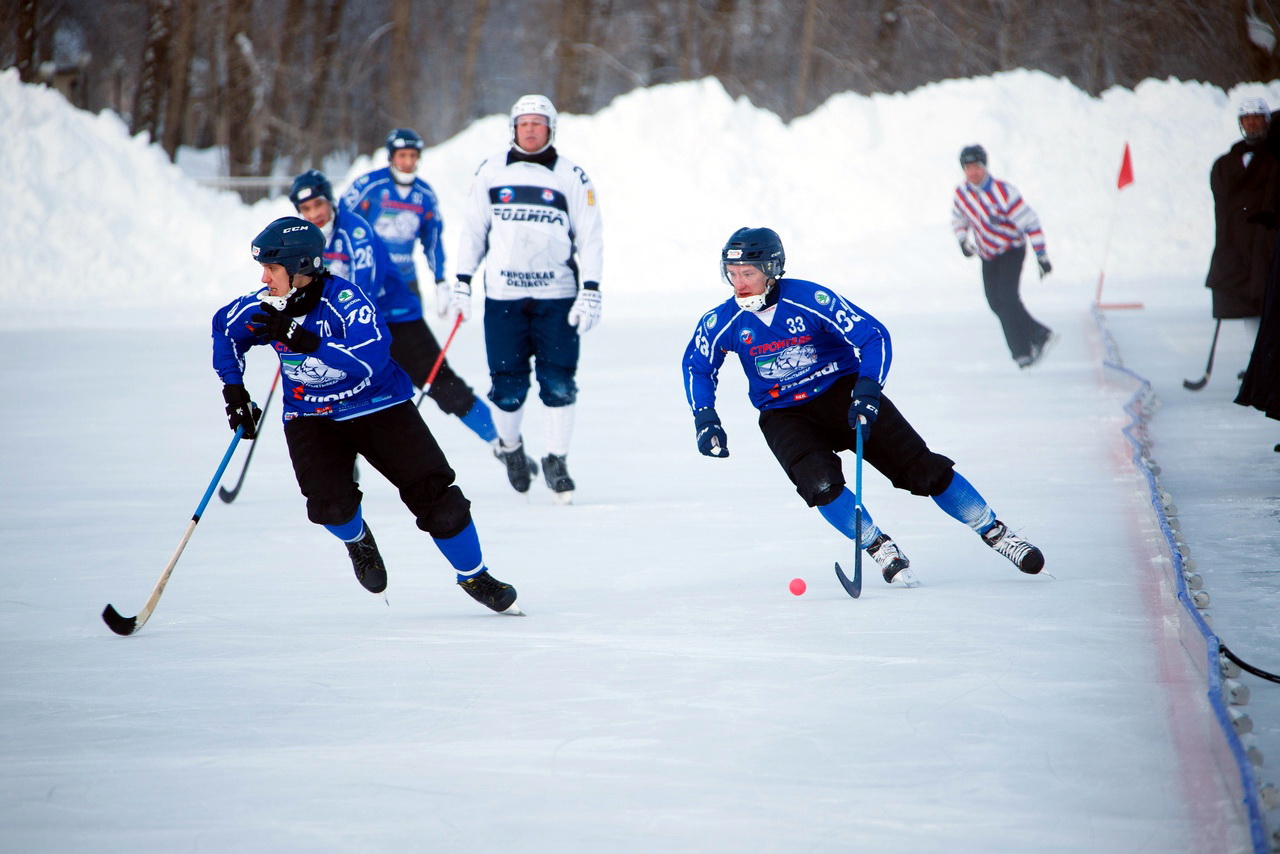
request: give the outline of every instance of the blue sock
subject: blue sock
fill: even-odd
[[[967,479],[957,472],[953,472],[952,482],[944,492],[933,499],[944,512],[980,533],[986,532],[994,523],[996,518],[993,510]]]
[[[327,530],[344,542],[353,542],[361,538],[364,532],[364,525],[361,508],[359,505],[354,515],[347,523],[340,525],[323,525]]]
[[[491,414],[488,408],[480,399],[476,398],[470,410],[464,415],[459,418],[464,424],[486,442],[492,442],[498,438],[497,432],[493,422]]]
[[[854,494],[846,486],[839,496],[832,502],[817,508],[826,520],[849,539],[856,538],[856,524],[855,513],[858,503]],[[864,506],[862,513],[862,539],[860,544],[861,548],[868,548],[881,533]]]
[[[474,523],[470,522],[466,528],[459,534],[447,539],[433,538],[435,544],[456,571],[458,580],[463,581],[485,571],[478,535]]]

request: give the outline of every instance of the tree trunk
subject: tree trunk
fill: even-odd
[[[454,128],[462,129],[471,118],[472,102],[474,97],[475,75],[483,29],[490,0],[475,0],[468,30],[462,65],[459,94],[455,115]]]
[[[817,0],[806,0],[798,64],[789,119],[801,114],[805,111],[808,98],[808,88],[814,50],[814,43],[816,34]]]
[[[585,53],[579,46],[585,39],[588,11],[588,0],[565,0],[561,4],[560,28],[556,44],[556,55],[557,67],[555,89],[553,99],[559,111],[579,113],[586,111],[587,107],[581,96],[586,70]]]
[[[323,112],[324,97],[329,87],[330,76],[339,60],[340,27],[345,7],[345,0],[333,0],[320,28],[311,40],[311,88],[306,99],[306,110],[301,118],[304,123],[305,133],[304,147],[307,166],[318,163],[326,152],[321,150],[321,145],[329,145],[333,151],[335,141],[327,134],[323,140],[321,130],[333,118]],[[318,16],[313,16],[312,20],[318,20]]]
[[[254,141],[253,130],[248,120],[254,105],[252,68],[237,42],[237,37],[246,32],[251,13],[252,0],[227,0],[225,11],[225,28],[222,48],[226,59],[226,78],[224,106],[227,123],[228,174],[232,177],[254,175]]]
[[[410,123],[410,87],[419,79],[419,75],[413,72],[411,0],[392,0],[390,13],[393,26],[391,33],[390,67],[387,71],[389,106],[393,121],[398,126],[405,126]]]
[[[170,74],[168,82],[163,124],[162,145],[171,160],[175,160],[178,147],[186,141],[184,128],[186,111],[190,92],[190,68],[195,52],[195,38],[197,7],[195,0],[177,0],[174,24],[175,31],[170,58]]]
[[[17,42],[16,65],[21,82],[28,83],[36,82],[36,40],[37,0],[19,0],[16,19]]]

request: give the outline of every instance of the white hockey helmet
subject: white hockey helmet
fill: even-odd
[[[1250,143],[1257,143],[1266,138],[1271,118],[1271,112],[1265,100],[1259,97],[1251,97],[1243,100],[1239,106],[1238,115],[1238,120],[1241,132],[1246,141]],[[1244,120],[1247,116],[1260,116],[1264,119],[1261,129],[1246,130]]]
[[[518,99],[510,110],[510,143],[513,148],[518,148],[515,129],[518,118],[525,115],[540,115],[546,119],[549,130],[548,144],[537,152],[529,152],[534,154],[539,153],[554,145],[556,132],[557,114],[556,108],[546,96],[535,94],[529,94]]]

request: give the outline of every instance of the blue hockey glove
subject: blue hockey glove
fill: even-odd
[[[243,425],[242,439],[253,439],[256,434],[258,423],[263,413],[257,405],[253,404],[243,384],[224,384],[223,395],[226,402],[226,410],[230,427],[233,431]]]
[[[848,420],[850,427],[856,430],[860,421],[865,425],[863,435],[864,441],[869,438],[870,429],[878,416],[880,405],[881,387],[875,380],[868,377],[859,377],[853,388],[850,407],[848,413]]]
[[[269,304],[260,303],[261,313],[251,314],[252,332],[264,341],[281,341],[293,351],[306,354],[313,353],[319,348],[320,342],[319,336],[297,324],[295,320]]]
[[[697,446],[702,455],[717,457],[726,457],[730,455],[727,446],[727,437],[714,407],[705,407],[695,412],[695,425]]]

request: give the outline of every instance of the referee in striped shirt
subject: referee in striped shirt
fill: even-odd
[[[1030,315],[1019,296],[1020,278],[1028,241],[1034,251],[1042,279],[1052,268],[1047,255],[1044,236],[1036,213],[1023,199],[1016,187],[991,176],[987,168],[987,153],[980,144],[963,147],[959,159],[967,180],[956,188],[953,199],[952,226],[962,252],[967,258],[977,254],[981,261],[985,294],[990,307],[1000,321],[1011,355],[1021,369],[1029,368],[1041,359],[1056,337],[1053,332]]]

